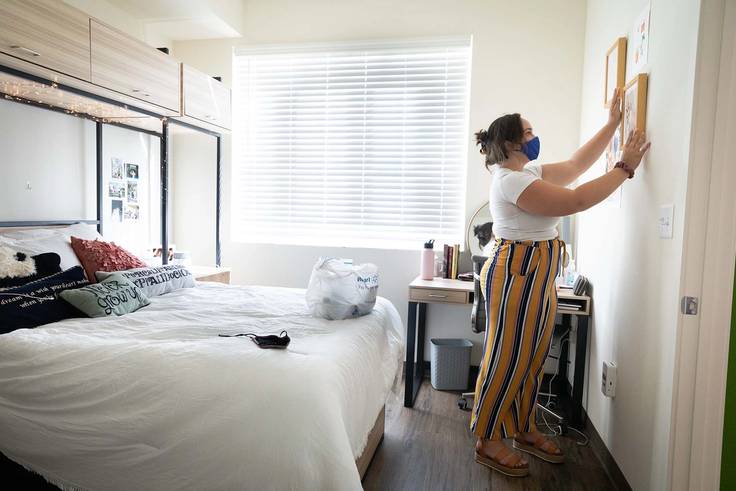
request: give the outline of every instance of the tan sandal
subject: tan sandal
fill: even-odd
[[[487,456],[481,453],[476,444],[475,461],[480,464],[490,468],[505,475],[513,477],[526,477],[529,473],[529,469],[528,464],[519,466],[522,460],[521,456],[505,446],[501,447],[493,456]]]
[[[530,443],[526,441],[520,441],[518,436],[513,438],[513,447],[519,450],[530,454],[550,463],[564,463],[564,455],[559,447],[551,440],[538,433],[537,433],[534,442]],[[555,453],[554,449],[560,450],[560,453]]]

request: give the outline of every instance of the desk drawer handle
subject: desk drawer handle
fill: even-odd
[[[447,295],[435,294],[428,294],[428,297],[435,298],[447,298]]]
[[[33,50],[19,45],[11,45],[10,48],[16,50],[20,50],[25,52],[35,57],[38,57],[42,55],[38,52]]]

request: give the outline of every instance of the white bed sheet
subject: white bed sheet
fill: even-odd
[[[344,321],[329,321],[309,316],[303,290],[271,287],[244,287],[199,283],[196,287],[153,298],[150,306],[123,317],[99,319],[72,319],[29,330],[18,330],[0,337],[0,452],[65,489],[275,489],[343,490],[362,489],[354,459],[362,453],[368,434],[394,382],[403,351],[400,317],[392,304],[380,296],[371,315]],[[285,328],[292,340],[288,350],[261,350],[247,338],[221,338],[217,333],[276,333]]]

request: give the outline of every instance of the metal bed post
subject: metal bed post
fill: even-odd
[[[162,119],[162,131],[160,139],[161,193],[161,233],[162,255],[162,265],[168,264],[168,173],[168,136],[169,132],[168,123],[168,119]]]
[[[221,148],[222,144],[220,135],[216,135],[216,142],[217,151],[216,164],[216,235],[216,242],[215,246],[216,250],[216,266],[221,267],[221,239],[220,235],[221,201]]]
[[[103,123],[99,121],[96,121],[96,184],[97,192],[96,197],[97,201],[96,206],[97,210],[96,214],[97,218],[97,230],[99,234],[103,235],[103,223],[102,219],[103,209],[103,132]]]

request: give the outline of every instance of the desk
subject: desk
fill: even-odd
[[[424,352],[426,321],[426,307],[427,303],[444,304],[457,304],[472,305],[472,320],[474,332],[482,332],[486,326],[477,326],[476,323],[484,323],[484,315],[475,315],[484,312],[482,295],[478,294],[478,280],[473,282],[440,278],[425,281],[418,277],[409,286],[408,318],[407,327],[407,348],[405,362],[405,407],[412,407],[423,378],[425,369]],[[570,421],[573,426],[581,426],[583,419],[582,399],[584,386],[588,328],[588,319],[590,315],[590,297],[573,295],[569,290],[557,290],[558,301],[579,305],[579,310],[558,308],[557,313],[562,315],[563,324],[569,325],[574,314],[577,318],[576,351],[572,395],[573,407]],[[561,360],[560,367],[567,367],[567,359]]]
[[[432,280],[423,280],[418,276],[409,286],[408,320],[407,325],[407,346],[405,370],[405,407],[412,407],[423,378],[425,365],[424,354],[426,313],[426,305],[430,303],[453,304],[462,304],[471,305],[474,301],[474,282],[448,279],[437,277]]]

